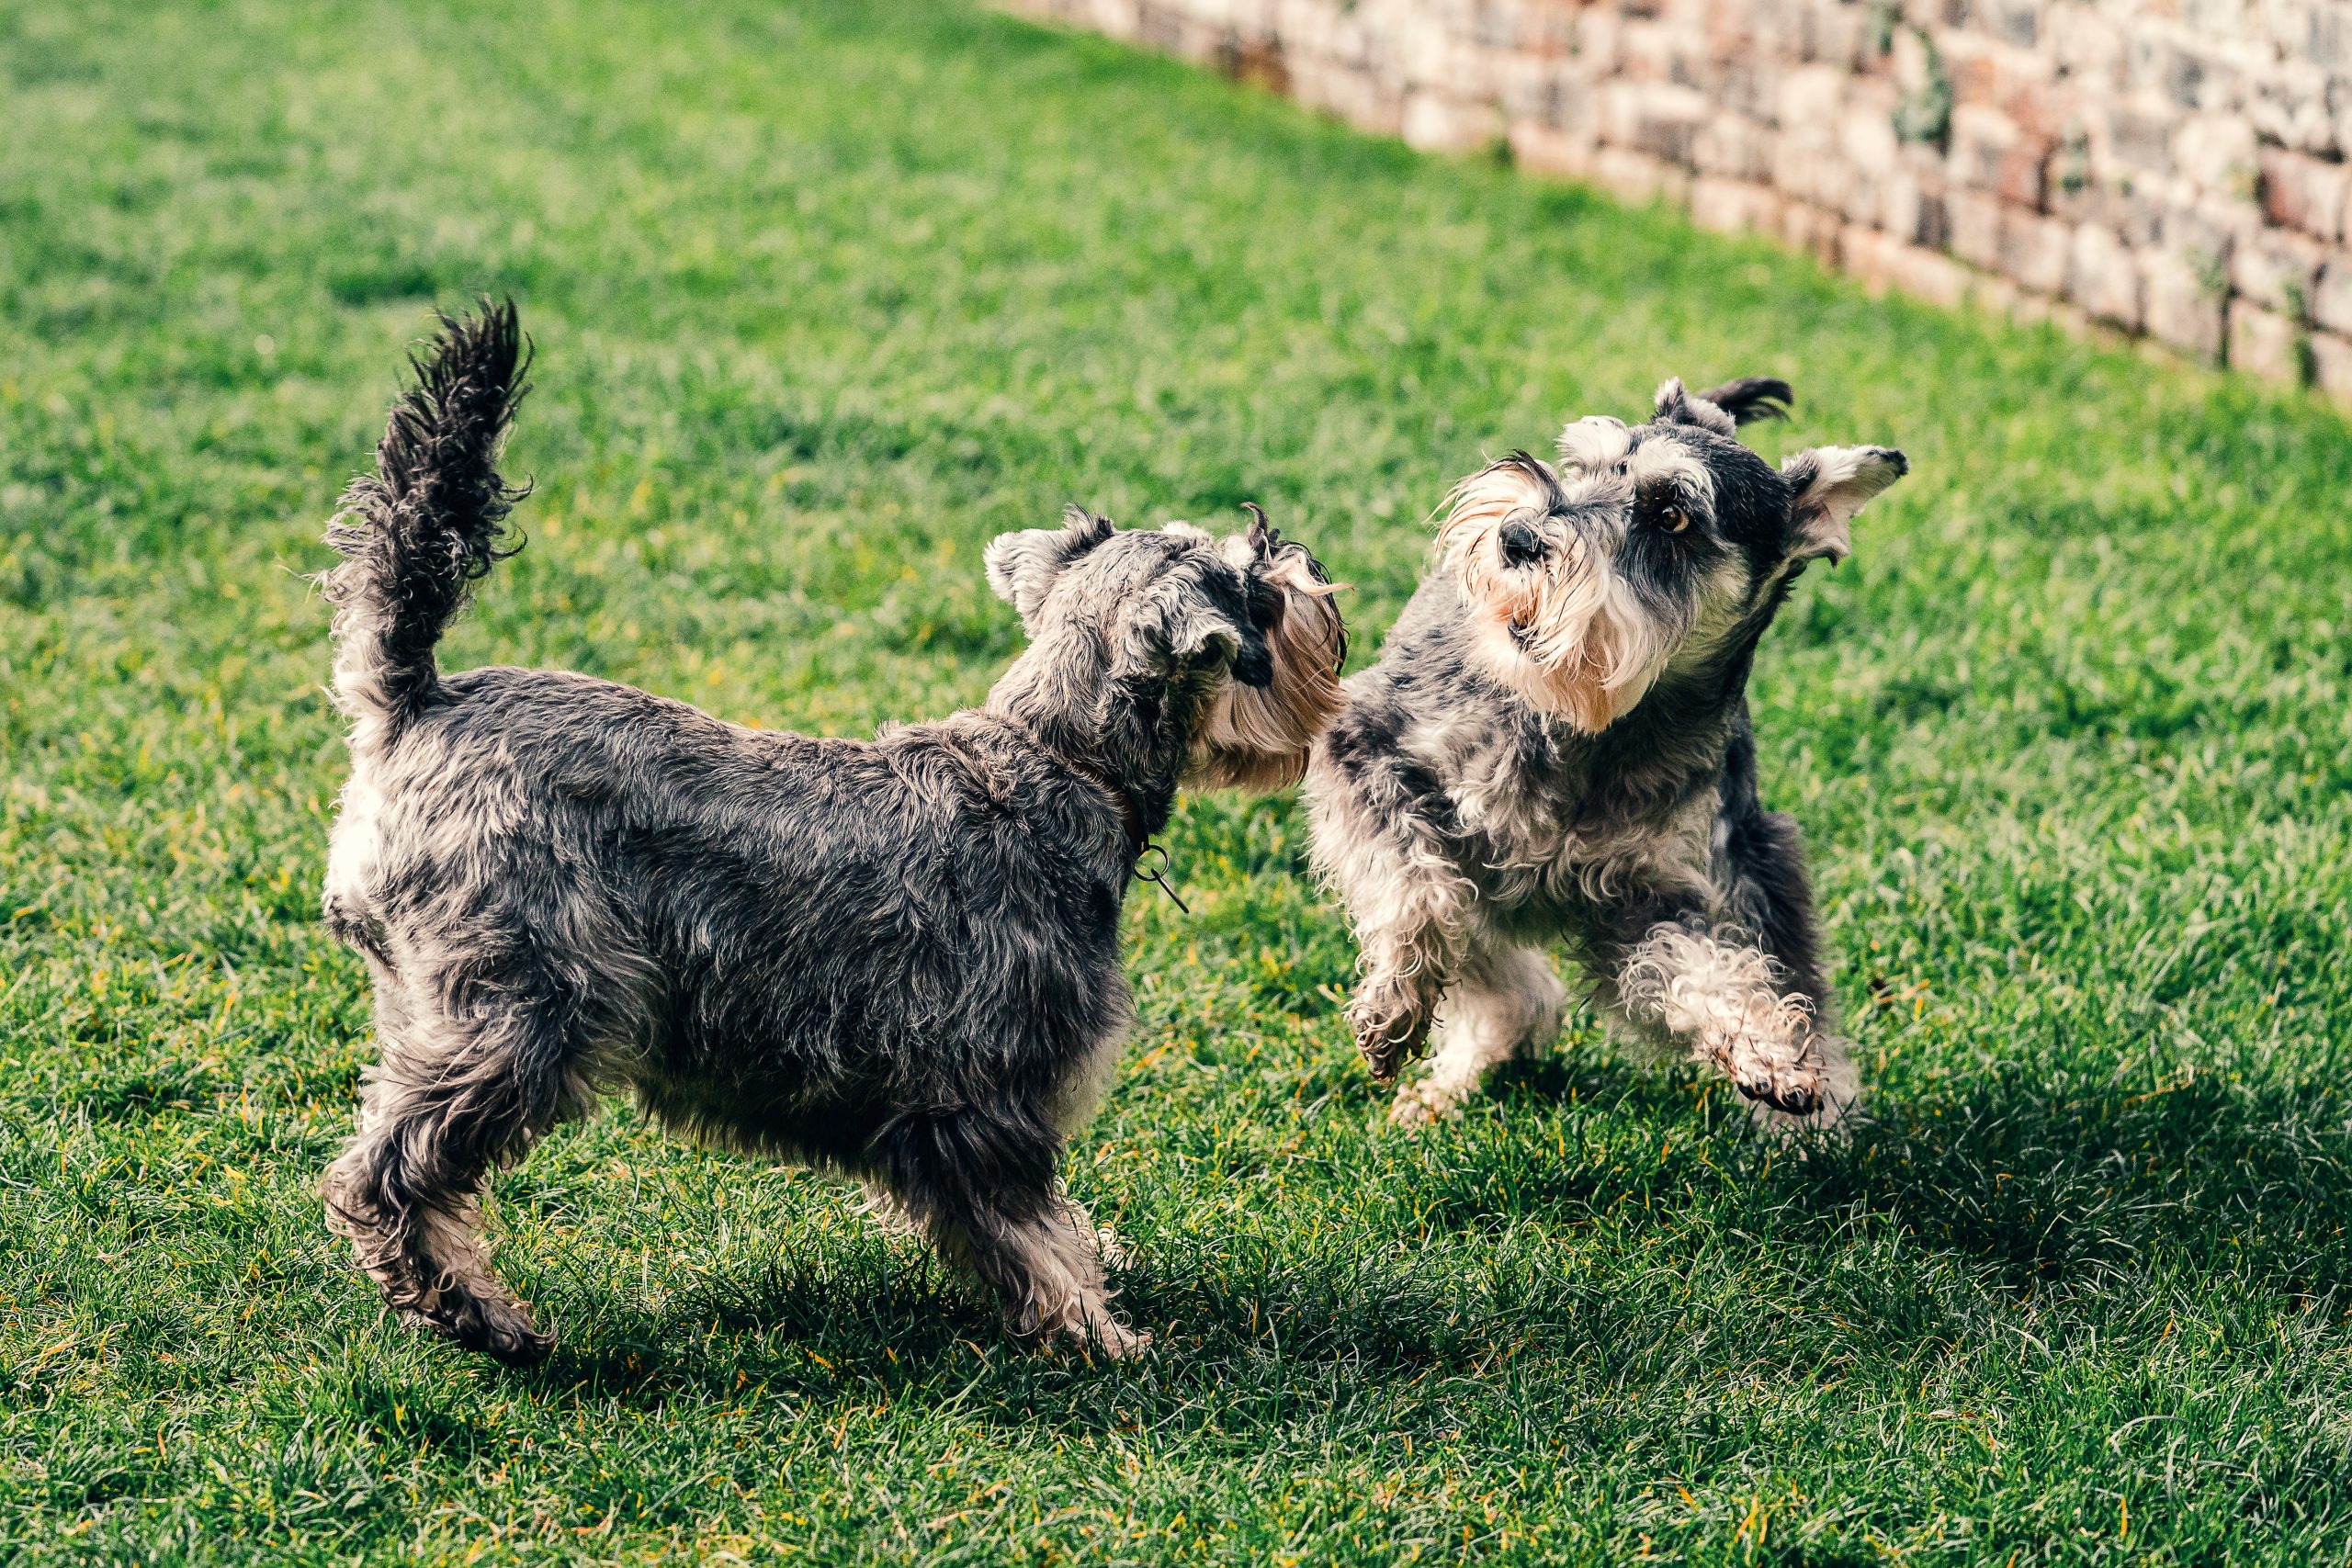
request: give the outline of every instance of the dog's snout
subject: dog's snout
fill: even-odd
[[[1517,518],[1504,523],[1498,533],[1498,539],[1504,563],[1512,567],[1522,567],[1540,559],[1544,553],[1544,543],[1541,535],[1528,524]]]

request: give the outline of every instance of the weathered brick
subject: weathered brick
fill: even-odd
[[[2182,121],[2172,141],[2173,167],[2205,192],[2243,197],[2253,195],[2256,179],[2256,140],[2252,126],[2241,118],[2197,114]]]
[[[2352,255],[2341,250],[2331,252],[2324,262],[2311,300],[2311,319],[2320,327],[2340,333],[2352,334]]]
[[[2231,367],[2270,380],[2300,385],[2304,378],[2303,338],[2296,324],[2242,298],[2232,301],[2229,308],[2228,362]]]
[[[2264,308],[2299,321],[2308,319],[2325,253],[2316,241],[2289,231],[2265,227],[2239,234],[2229,259],[2230,281],[2236,291]]]
[[[2352,177],[2343,164],[2324,162],[2281,148],[2267,147],[2259,150],[2262,206],[2270,221],[2331,243],[2343,235],[2348,186],[2352,187]]]
[[[1742,54],[1724,62],[1718,77],[1717,99],[1722,108],[1730,113],[1769,123],[1773,118],[1779,81],[1778,65],[1748,54]]]
[[[1628,18],[1621,35],[1619,70],[1628,81],[1670,83],[1672,79],[1672,63],[1682,43],[1677,30],[1668,24],[1647,18]]]
[[[1643,203],[1663,199],[1679,204],[1687,202],[1690,178],[1686,171],[1648,155],[1623,148],[1603,146],[1596,152],[1592,173],[1594,181],[1627,202]]]
[[[1883,293],[1889,286],[1889,257],[1895,245],[1884,233],[1865,224],[1846,224],[1840,229],[1838,241],[1841,268],[1860,281],[1872,295]]]
[[[1939,252],[1890,240],[1882,261],[1886,279],[1900,292],[1948,308],[1962,305],[1969,292],[1970,276],[1966,268]]]
[[[2327,70],[2352,70],[2352,18],[2339,0],[2264,0],[2259,12],[2267,32],[2285,58],[2304,60]]]
[[[2140,270],[2135,256],[2114,231],[2099,224],[2084,224],[2075,230],[2068,254],[2065,295],[2094,318],[2130,330],[2137,330],[2143,321]]]
[[[2135,95],[2109,101],[2087,117],[2095,175],[2107,178],[2170,175],[2173,171],[2171,139],[2180,118],[2177,112],[2161,99],[2152,100]]]
[[[1606,76],[1618,71],[1622,63],[1625,19],[1613,9],[1604,6],[1593,6],[1581,10],[1577,24],[1577,53],[1597,74]]]
[[[1806,58],[1845,69],[1853,66],[1860,57],[1870,19],[1866,6],[1840,4],[1836,0],[1813,0],[1807,9],[1807,23],[1804,47]]]
[[[1844,227],[1834,214],[1798,200],[1784,203],[1781,217],[1781,240],[1792,248],[1809,252],[1825,265],[1834,267],[1840,265],[1840,237]]]
[[[2050,7],[2047,30],[2052,57],[2059,67],[2071,76],[2098,88],[2112,88],[2120,83],[2124,55],[2123,29],[2093,5],[2075,0],[2063,0]]]
[[[2316,154],[2333,153],[2346,144],[2344,127],[2335,109],[2329,73],[2305,61],[2289,59],[2253,78],[2246,108],[2248,118],[2258,135],[2288,147]]]
[[[1781,80],[1775,106],[1775,118],[1783,130],[1825,124],[1841,109],[1843,74],[1832,67],[1810,65],[1791,70]]]
[[[1692,182],[1690,199],[1691,219],[1698,226],[1720,232],[1758,231],[1776,234],[1781,231],[1783,200],[1770,186],[1758,183],[1702,175]]]
[[[2030,49],[2041,41],[2042,0],[1973,0],[1966,8],[1970,20],[2000,40],[2018,47]]]
[[[1893,0],[1892,11],[1866,0],[999,0],[999,4],[1115,33],[1263,82],[1358,123],[1432,148],[1476,148],[1502,131],[1527,169],[1591,178],[1633,199],[1685,199],[1702,226],[1770,231],[1883,286],[1934,299],[2037,312],[2082,329],[2096,316],[2202,355],[2227,349],[2250,368],[2293,378],[2308,360],[2341,389],[2352,376],[2352,0]],[[1930,128],[1915,116],[1934,83],[1929,39],[1953,98],[1950,119]],[[1897,112],[1926,140],[1898,139]]]
[[[1790,197],[1832,210],[1842,210],[1854,180],[1852,171],[1834,144],[1826,138],[1820,126],[1787,129],[1776,137],[1773,151],[1772,181]]]
[[[1590,179],[1598,147],[1592,137],[1532,121],[1521,120],[1511,123],[1508,135],[1515,164],[1536,174],[1566,178]]]
[[[1974,265],[1997,272],[2003,265],[2002,241],[2003,206],[1997,197],[1982,191],[1947,190],[1945,197],[1950,248],[1955,255]]]
[[[2324,332],[2310,334],[2307,344],[2312,382],[2341,407],[2352,410],[2352,339]]]
[[[1701,173],[1743,182],[1769,180],[1772,166],[1775,132],[1762,123],[1740,114],[1714,114],[1700,125],[1692,141],[1693,164]]]
[[[2215,282],[2176,255],[2157,254],[2146,258],[2143,274],[2145,327],[2152,336],[2211,360],[2220,357],[2226,331],[2226,294],[2211,286]]]
[[[2234,64],[2183,26],[2153,19],[2143,19],[2126,35],[2124,80],[2128,87],[2164,98],[2180,111],[2228,112],[2238,107],[2242,91],[2241,74]]]
[[[2056,220],[2014,210],[2005,212],[2001,229],[1999,270],[2038,293],[2054,296],[2064,294],[2072,251],[2073,231],[2070,226]]]
[[[1857,173],[1874,181],[1883,180],[1895,171],[1900,147],[1889,115],[1874,105],[1861,104],[1848,107],[1840,115],[1837,125],[1839,149]]]
[[[1408,95],[1404,103],[1400,134],[1408,145],[1422,151],[1464,152],[1487,145],[1504,133],[1504,124],[1499,109],[1491,104],[1464,100],[1434,91],[1417,91]]]
[[[1693,142],[1699,127],[1713,115],[1705,97],[1691,89],[1660,82],[1618,82],[1606,85],[1601,95],[1601,131],[1603,141],[1665,162],[1687,167],[1691,164]]]
[[[1950,176],[1955,186],[1989,191],[2005,201],[2038,209],[2044,202],[2044,166],[2047,148],[2036,139],[2026,137],[2004,113],[1982,105],[1962,105],[1954,109],[1951,125]]]

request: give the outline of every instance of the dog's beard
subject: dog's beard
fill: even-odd
[[[1196,729],[1183,780],[1189,786],[1269,791],[1288,787],[1303,775],[1314,739],[1337,717],[1344,704],[1338,670],[1345,645],[1341,618],[1333,599],[1337,587],[1322,580],[1304,548],[1283,544],[1256,575],[1282,594],[1282,614],[1265,635],[1272,669],[1270,682],[1261,689],[1227,678],[1210,703]]]
[[[1599,734],[1634,707],[1655,683],[1673,651],[1675,637],[1640,601],[1616,569],[1605,546],[1577,531],[1554,543],[1542,560],[1521,569],[1504,565],[1495,536],[1513,513],[1542,512],[1549,497],[1539,478],[1513,465],[1499,465],[1458,485],[1439,535],[1443,558],[1468,604],[1472,649],[1490,674],[1536,705],[1586,734]]]

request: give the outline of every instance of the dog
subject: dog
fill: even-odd
[[[1816,447],[1772,468],[1735,438],[1740,422],[1781,415],[1792,396],[1785,381],[1754,377],[1693,395],[1677,379],[1662,385],[1648,423],[1589,417],[1565,427],[1556,466],[1518,451],[1461,480],[1444,503],[1434,569],[1408,604],[1374,665],[1346,682],[1347,709],[1315,747],[1305,788],[1315,869],[1344,905],[1360,941],[1362,973],[1348,1015],[1366,1065],[1385,1083],[1433,1036],[1431,1070],[1397,1092],[1391,1118],[1408,1125],[1454,1112],[1494,1065],[1553,1038],[1566,994],[1542,950],[1560,943],[1581,964],[1604,1016],[1636,1038],[1718,1066],[1770,1122],[1828,1124],[1854,1101],[1858,1081],[1833,1024],[1798,826],[1761,807],[1746,687],[1758,641],[1808,563],[1848,556],[1853,515],[1909,469],[1902,452],[1871,446]]]
[[[1132,1018],[1118,942],[1124,895],[1181,784],[1266,787],[1296,780],[1313,738],[1337,712],[1343,626],[1319,563],[1259,521],[1222,542],[1192,525],[1129,531],[1073,507],[1061,526],[1004,534],[984,552],[988,582],[1015,607],[1029,641],[978,708],[851,740],[749,729],[652,694],[571,672],[438,669],[434,645],[495,559],[516,491],[494,467],[530,360],[513,306],[488,303],[472,319],[449,319],[391,413],[374,472],[353,481],[326,538],[342,558],[322,580],[335,612],[334,698],[350,723],[351,773],[333,829],[323,908],[332,932],[364,956],[374,984],[378,1060],[365,1076],[357,1131],[321,1181],[328,1216],[395,1310],[464,1347],[526,1362],[553,1343],[491,1270],[479,1207],[486,1180],[554,1125],[621,1089],[672,1131],[846,1175],[995,1294],[1016,1335],[1090,1341],[1116,1357],[1146,1343],[1113,1314],[1096,1231],[1057,1177],[1065,1142],[1096,1108]]]

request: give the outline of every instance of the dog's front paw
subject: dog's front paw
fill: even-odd
[[[1808,1037],[1792,1052],[1781,1042],[1739,1041],[1722,1055],[1723,1066],[1741,1094],[1753,1102],[1752,1109],[1759,1123],[1775,1129],[1826,1128],[1835,1125],[1859,1098],[1859,1081],[1841,1040],[1817,1034]]]
[[[1131,1359],[1148,1352],[1153,1342],[1150,1333],[1131,1328],[1114,1318],[1103,1318],[1091,1324],[1091,1342],[1107,1359],[1114,1360]]]
[[[1840,1129],[1861,1098],[1858,1075],[1840,1040],[1817,1038],[1810,1045],[1805,1066],[1810,1070],[1809,1099],[1800,1100],[1801,1110],[1767,1095],[1750,1094],[1750,1113],[1758,1127],[1783,1137],[1802,1132],[1826,1133]]]
[[[521,1367],[532,1365],[545,1359],[557,1341],[553,1333],[537,1329],[526,1305],[519,1301],[496,1301],[476,1297],[458,1303],[443,1301],[438,1311],[425,1318],[426,1325],[465,1349],[484,1353],[507,1365]]]
[[[1358,1048],[1374,1079],[1384,1084],[1393,1081],[1405,1063],[1421,1051],[1430,1022],[1426,1011],[1409,1005],[1362,999],[1350,1008],[1350,1020]]]
[[[1094,1234],[1097,1256],[1106,1268],[1116,1270],[1123,1270],[1133,1267],[1134,1254],[1124,1239],[1108,1224],[1096,1226]]]
[[[1401,1128],[1422,1128],[1458,1115],[1463,1107],[1463,1096],[1442,1088],[1434,1079],[1425,1078],[1400,1088],[1389,1109],[1388,1119],[1391,1125]]]

